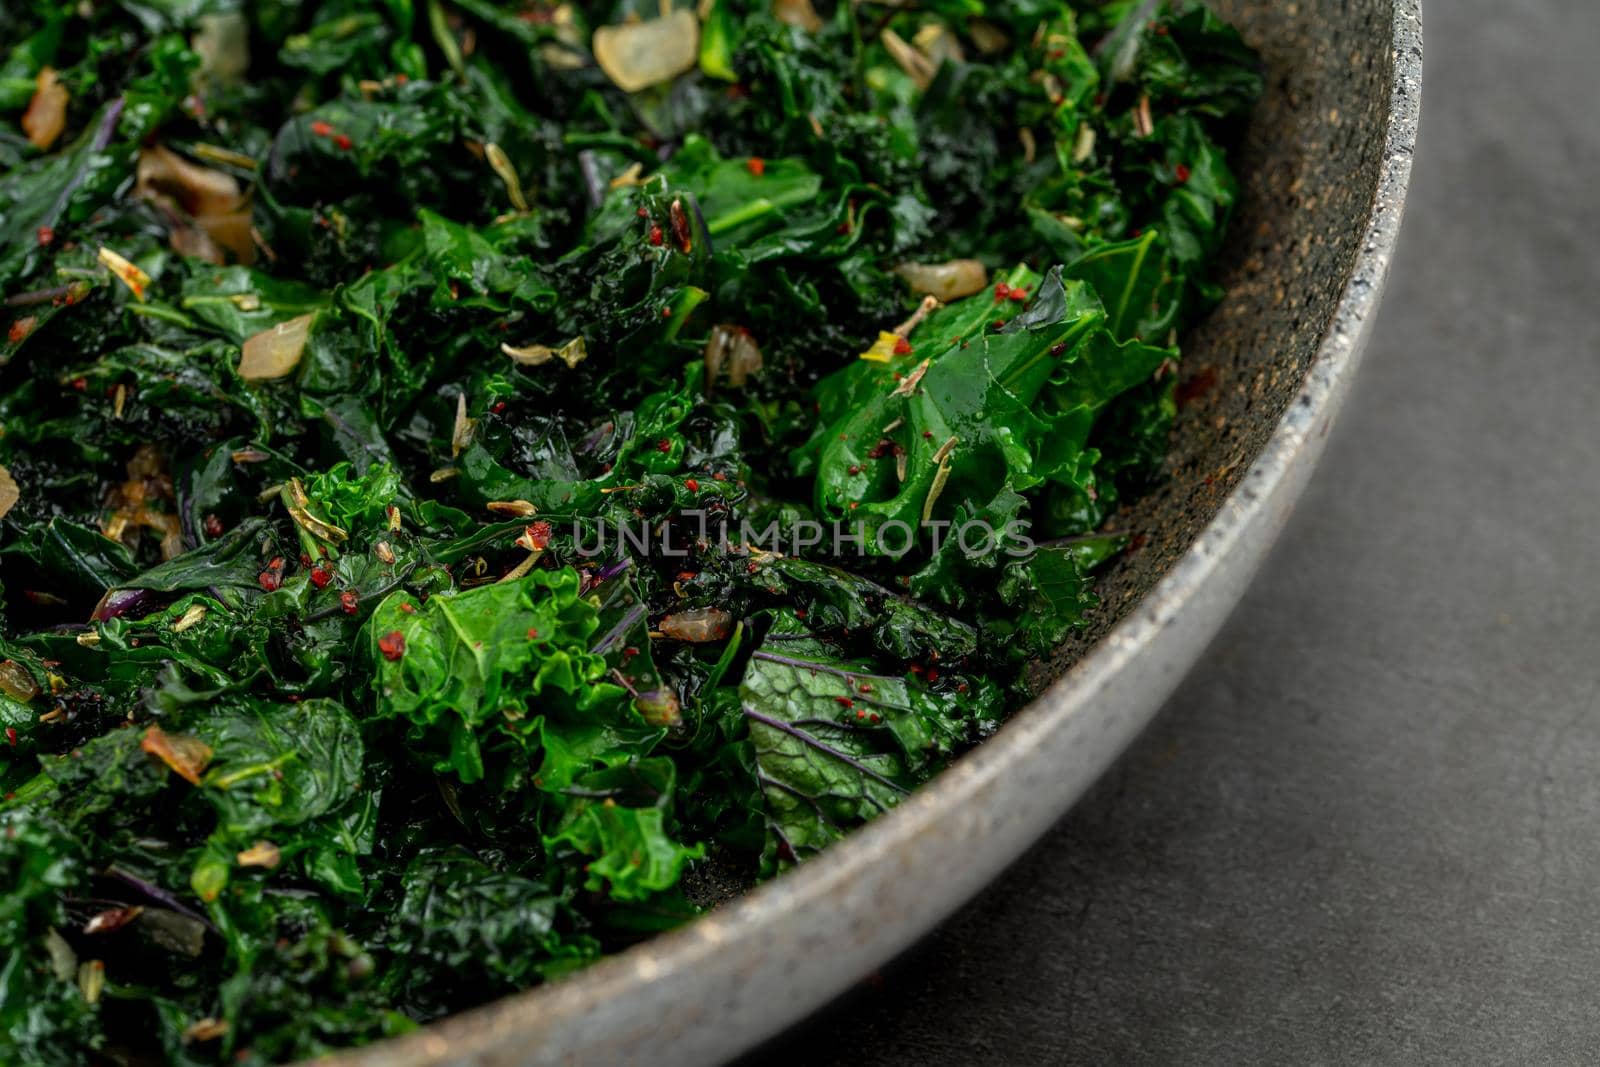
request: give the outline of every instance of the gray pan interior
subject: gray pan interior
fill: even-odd
[[[804,1015],[915,940],[995,876],[1069,807],[1140,730],[1189,669],[1236,601],[1303,486],[1359,361],[1396,240],[1418,117],[1421,41],[1419,0],[1212,0],[1263,54],[1269,78],[1239,163],[1244,192],[1221,274],[1229,296],[1184,343],[1186,395],[1168,483],[1117,521],[1143,538],[1101,583],[1105,603],[1092,629],[1038,668],[1049,687],[994,737],[890,813],[822,856],[686,926],[558,982],[443,1021],[415,1034],[339,1057],[343,1067],[649,1063],[656,1067],[722,1061]]]

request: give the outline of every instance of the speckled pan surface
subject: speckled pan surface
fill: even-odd
[[[509,998],[338,1060],[341,1067],[648,1063],[655,1067],[719,1062],[793,1022],[911,943],[973,894],[1049,827],[1141,729],[1186,673],[1237,600],[1301,491],[1358,364],[1395,245],[1418,120],[1421,38],[1419,0],[1212,0],[1264,54],[1269,84],[1240,163],[1245,189],[1222,279],[1230,295],[1185,344],[1186,395],[1169,484],[1118,521],[1142,535],[1142,545],[1106,577],[1098,626],[1038,670],[1056,679],[996,736],[892,812],[814,861],[693,923],[548,987]]]

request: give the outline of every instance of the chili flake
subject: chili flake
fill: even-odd
[[[358,594],[354,591],[350,590],[346,590],[340,593],[340,604],[342,611],[346,614],[352,615],[356,614],[358,606]]]
[[[746,165],[747,170],[754,176],[759,177],[763,176],[765,171],[765,161],[760,157],[752,157],[747,160]]]
[[[405,653],[405,642],[404,635],[399,631],[392,631],[378,639],[379,650],[384,657],[391,661],[399,661]]]

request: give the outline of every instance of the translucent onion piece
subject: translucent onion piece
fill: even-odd
[[[315,316],[312,312],[278,324],[247,339],[243,345],[237,372],[244,380],[268,380],[282,378],[291,373],[300,362]]]
[[[136,170],[135,194],[152,200],[164,194],[170,196],[191,216],[223,215],[238,211],[243,200],[238,181],[230,174],[195,164],[162,146],[141,149]]]
[[[0,466],[0,517],[4,516],[20,500],[20,490],[12,475],[4,466]]]
[[[600,67],[617,86],[627,92],[633,92],[668,81],[697,66],[699,50],[699,22],[691,10],[679,9],[666,16],[651,20],[599,27],[593,33],[592,50]]]
[[[815,33],[822,29],[824,23],[815,10],[810,0],[774,0],[772,14],[777,20],[810,33]]]
[[[0,690],[12,699],[23,704],[28,703],[41,692],[31,673],[15,661],[8,659],[0,662]]]
[[[934,296],[943,303],[982,291],[988,284],[986,269],[981,262],[971,259],[960,259],[937,264],[903,263],[893,269],[907,281],[912,292]]]
[[[731,631],[734,617],[728,612],[718,608],[704,608],[690,610],[666,616],[660,623],[660,631],[669,638],[690,643],[702,643],[723,640]]]
[[[277,845],[269,841],[263,840],[256,842],[252,847],[237,853],[236,859],[240,866],[251,867],[276,868],[281,860],[281,851]]]
[[[525,366],[538,366],[558,357],[570,368],[574,368],[587,357],[586,343],[581,334],[557,349],[538,344],[518,348],[502,342],[502,351],[518,364]]]
[[[706,374],[706,383],[708,391],[725,366],[730,384],[741,388],[751,374],[761,369],[764,364],[761,350],[748,330],[734,324],[719,324],[713,327],[703,352]]]
[[[30,142],[39,149],[48,150],[64,129],[70,96],[52,67],[44,66],[38,72],[35,91],[20,122]]]
[[[151,726],[146,731],[141,741],[141,749],[160,760],[175,772],[195,786],[200,784],[200,777],[213,755],[213,750],[204,742],[193,736],[177,734],[168,735],[158,726]]]

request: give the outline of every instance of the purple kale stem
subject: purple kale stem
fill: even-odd
[[[852,672],[817,662],[787,657],[761,649],[755,652],[751,658],[762,659],[799,669],[819,671],[849,680],[866,679],[885,681],[896,681],[901,680],[893,676]]]
[[[631,557],[625,556],[620,559],[606,565],[597,572],[597,581],[605,581],[620,575],[630,567],[632,563]]]
[[[13,307],[33,306],[50,302],[68,295],[73,287],[69,284],[45,289],[20,293],[7,297],[4,302],[6,306]]]
[[[108,145],[125,103],[125,98],[120,97],[108,106],[89,144],[89,154],[98,153]],[[78,168],[64,186],[45,218],[44,225],[53,227],[64,212],[72,195],[85,178],[88,168],[88,160]]]
[[[642,603],[636,605],[626,613],[620,621],[591,648],[591,654],[603,654],[630,628],[636,624],[646,614],[646,606]]]
[[[206,916],[184,904],[177,897],[160,887],[112,865],[105,874],[135,889],[151,899],[158,901],[170,909],[200,922],[215,934],[218,930]]]
[[[907,790],[849,755],[820,740],[781,721],[756,711],[748,705],[742,705],[742,711],[746,717],[783,732],[855,769],[864,775],[897,792],[904,794]]]

